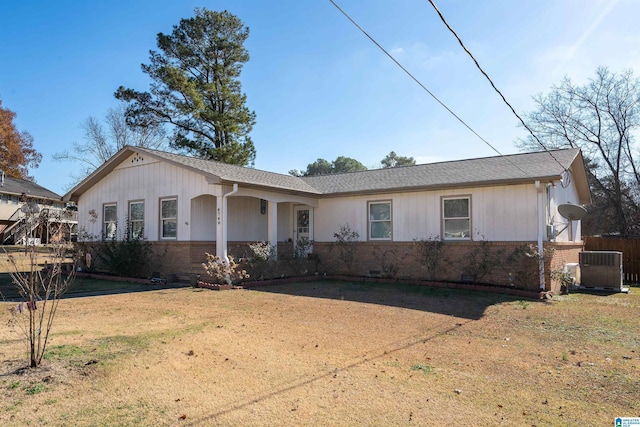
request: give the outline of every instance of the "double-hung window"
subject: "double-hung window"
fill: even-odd
[[[369,232],[369,240],[392,240],[392,206],[391,201],[368,202]]]
[[[104,204],[103,207],[103,233],[104,239],[115,239],[117,231],[117,204]]]
[[[140,239],[144,237],[144,202],[142,201],[129,202],[129,232],[130,238],[135,239]]]
[[[442,221],[443,235],[445,239],[469,239],[471,235],[470,199],[471,197],[448,197],[442,199]]]
[[[163,239],[176,239],[177,235],[177,198],[165,198],[160,200],[160,215],[161,237]]]

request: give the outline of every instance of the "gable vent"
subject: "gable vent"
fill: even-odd
[[[132,163],[140,163],[144,161],[144,159],[142,155],[139,154],[141,153],[137,153],[132,157],[131,162]]]

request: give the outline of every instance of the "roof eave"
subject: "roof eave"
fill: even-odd
[[[583,158],[581,150],[579,150],[569,167],[569,169],[575,181],[576,190],[578,195],[578,200],[581,205],[590,205],[592,202],[591,194]]]
[[[277,191],[289,194],[317,197],[322,195],[321,191],[309,191],[274,185],[263,185],[245,181],[243,180],[232,180],[224,179],[219,183],[227,185],[232,185],[235,183],[242,185],[245,188],[250,188],[265,191]]]

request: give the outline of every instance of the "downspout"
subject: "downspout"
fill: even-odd
[[[222,242],[224,246],[223,249],[223,262],[228,263],[228,247],[227,242],[228,228],[227,217],[228,219],[227,210],[227,197],[232,195],[238,192],[238,184],[234,182],[232,191],[223,195],[222,200],[222,213],[223,227],[222,232],[223,230]]]
[[[540,181],[535,181],[535,187],[537,191],[538,217],[538,247],[539,279],[539,286],[541,291],[545,291],[545,281],[544,258],[544,243],[543,243],[545,227],[545,206],[543,198],[544,196],[543,187],[541,186]]]

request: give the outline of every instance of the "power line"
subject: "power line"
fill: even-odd
[[[425,86],[410,72],[399,62],[394,57],[360,26],[333,0],[329,0],[340,12],[374,44],[383,52],[412,79],[425,91],[444,108],[461,123],[476,136],[500,156],[505,158],[510,163],[524,174],[527,175],[525,171],[506,157],[472,128],[443,102]]]
[[[476,66],[489,82],[494,90],[499,94],[505,104],[509,107],[512,112],[518,119],[523,126],[531,135],[540,146],[566,171],[566,167],[553,155],[539,139],[506,99],[500,90],[496,86],[490,77],[483,69],[470,51],[469,51],[453,28],[447,22],[443,15],[435,4],[433,0],[428,0],[437,13],[443,23],[454,36],[464,50],[472,59]]]

